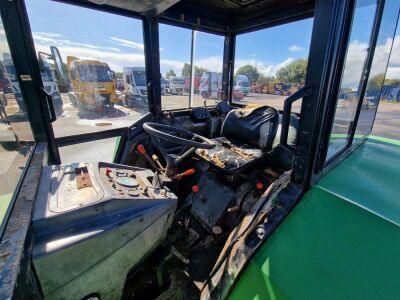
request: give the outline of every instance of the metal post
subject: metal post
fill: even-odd
[[[334,112],[329,109],[334,108],[336,104],[336,100],[334,95],[338,88],[340,81],[346,52],[352,17],[354,4],[354,0],[338,1],[331,1],[317,0],[315,6],[313,32],[311,40],[309,58],[305,83],[312,86],[312,91],[310,95],[303,98],[300,116],[300,121],[296,146],[296,154],[294,159],[292,176],[294,181],[302,184],[306,188],[312,183],[316,181],[318,177],[315,173],[319,172],[321,157],[323,151],[320,147],[321,143],[325,143],[329,139],[325,126],[332,121]]]
[[[223,65],[222,76],[222,80],[221,101],[230,101],[232,98],[232,93],[234,65],[235,45],[235,34],[231,33],[225,36],[224,47]]]
[[[160,67],[159,39],[159,25],[155,18],[148,17],[143,19],[144,50],[145,56],[146,74],[148,97],[149,109],[152,113],[156,115],[161,112],[161,90]]]
[[[193,103],[194,89],[194,84],[195,70],[194,61],[196,42],[196,37],[197,35],[195,30],[192,30],[191,50],[191,58],[190,65],[191,69],[190,76],[190,88],[189,103],[189,107],[193,107],[194,101]]]

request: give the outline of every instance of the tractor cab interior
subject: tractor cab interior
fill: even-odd
[[[48,161],[40,164],[32,217],[28,223],[31,241],[28,251],[31,281],[27,290],[47,299],[219,299],[227,297],[248,261],[288,213],[310,183],[316,160],[320,158],[316,153],[321,135],[331,131],[330,118],[321,118],[323,111],[330,111],[326,99],[336,99],[337,86],[329,83],[340,81],[344,58],[354,4],[345,5],[334,1],[222,0],[123,1],[119,0],[46,1],[51,9],[61,4],[67,16],[69,8],[107,13],[128,23],[135,18],[143,32],[143,44],[121,39],[116,32],[110,34],[109,42],[144,52],[132,55],[114,47],[88,45],[80,53],[73,47],[82,47],[83,41],[72,42],[56,33],[44,33],[39,22],[35,25],[36,0],[3,1],[5,10],[18,12],[18,24],[4,13],[6,32],[14,25],[27,42],[23,45],[29,55],[14,56],[17,72],[32,66],[33,85],[25,84],[24,93],[39,103],[44,122],[43,152]],[[286,86],[276,80],[271,84],[265,77],[271,69],[288,65],[293,59],[267,67],[255,61],[249,62],[265,72],[256,76],[236,72],[244,63],[234,57],[241,51],[251,60],[252,43],[240,44],[243,36],[306,20],[310,31],[308,50],[284,44],[291,53],[309,51],[308,65],[303,54],[298,54],[298,63],[304,66],[303,79]],[[163,58],[169,50],[162,42],[179,37],[165,34],[165,26],[191,31],[190,63],[180,63],[182,78],[162,67],[172,63]],[[50,94],[45,92],[35,57],[36,50],[44,48],[48,52],[66,111],[56,116]],[[210,60],[202,72],[196,64],[197,37],[201,32],[223,40],[218,71],[213,71]],[[87,160],[71,162],[62,158],[68,147],[75,146],[79,154],[85,143],[99,142]],[[107,138],[114,138],[118,141],[113,161],[100,161],[95,155]],[[72,77],[69,68],[72,59],[88,72],[96,70],[96,75]],[[121,126],[105,130],[92,131],[121,117]],[[133,57],[143,59],[143,66],[117,65]],[[278,39],[261,41],[255,56],[263,52],[263,45],[282,42]],[[65,134],[69,122],[78,132]],[[326,137],[321,145],[326,152],[328,146]],[[20,42],[10,39],[15,50]],[[184,50],[187,45],[173,45]],[[278,94],[279,102],[271,99]]]
[[[142,18],[146,51],[147,100],[150,111],[129,127],[120,142],[114,163],[81,161],[67,164],[52,154],[53,162],[42,169],[32,220],[32,228],[35,238],[32,254],[32,261],[44,298],[85,299],[92,296],[102,299],[148,299],[157,297],[193,299],[212,297],[216,293],[214,280],[222,282],[229,273],[224,264],[229,261],[240,269],[263,237],[263,224],[277,194],[288,188],[290,196],[289,207],[300,193],[300,185],[290,183],[298,129],[301,122],[300,114],[291,112],[293,102],[302,99],[310,90],[309,86],[300,88],[285,100],[284,108],[275,108],[264,101],[254,106],[232,102],[246,92],[234,90],[233,47],[236,34],[227,34],[227,28],[236,28],[243,30],[253,27],[253,20],[259,9],[266,7],[271,15],[299,5],[296,0],[284,5],[275,1],[252,1],[248,3],[233,1],[194,1],[154,1],[147,3],[123,1],[108,1],[104,4],[93,1],[79,1],[79,6]],[[223,75],[203,75],[202,84],[211,84],[212,76],[222,78],[217,91],[209,89],[200,93],[203,97],[216,97],[211,100],[204,98],[204,105],[191,105],[186,109],[161,108],[161,88],[173,92],[175,81],[169,81],[169,87],[160,75],[160,51],[158,47],[158,22],[188,28],[195,26],[189,20],[195,13],[207,16],[209,12],[218,13],[223,19],[201,18],[195,29],[225,37]],[[108,88],[109,77],[100,74],[100,67],[109,69],[107,62],[100,60],[86,60],[68,55],[68,69],[72,58],[88,70],[97,69],[89,81],[75,74],[74,68],[65,72],[63,46],[51,45],[48,57],[53,60],[57,78],[62,78],[66,85],[70,102],[81,113],[90,109],[98,110],[100,95],[91,96],[87,88],[94,81]],[[123,68],[130,80],[123,84],[139,83],[135,72],[143,72],[144,68]],[[221,22],[229,15],[237,16],[247,10],[250,16],[235,24]],[[311,17],[313,1],[304,1],[300,18]],[[107,100],[108,110],[116,109],[112,102],[116,95],[113,91]],[[242,75],[240,87],[249,88],[248,78]],[[194,80],[192,72],[190,98],[194,97],[193,88]],[[67,143],[63,137],[56,137],[56,144]],[[134,98],[127,106],[137,105],[138,98]],[[236,247],[247,249],[237,260],[240,251]],[[185,17],[173,19],[177,12]],[[187,11],[192,4],[199,8]],[[37,48],[43,41],[34,40]],[[262,21],[258,26],[269,26]],[[182,84],[184,79],[174,80]]]

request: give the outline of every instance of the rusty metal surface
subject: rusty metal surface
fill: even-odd
[[[295,201],[298,197],[301,190],[297,187],[287,182],[283,175],[280,181],[276,187],[267,190],[260,199],[266,196],[267,202],[263,201],[259,201],[251,212],[244,219],[231,233],[213,269],[211,279],[207,281],[203,287],[201,295],[201,299],[222,299],[226,298],[232,286],[250,259],[260,246],[266,241],[273,231],[293,206]],[[261,229],[262,234],[257,233],[256,228]]]
[[[83,167],[81,168],[77,168],[75,169],[77,188],[79,189],[89,187],[93,186],[92,185],[92,184],[88,171],[87,167]]]
[[[24,254],[24,248],[32,214],[35,197],[46,151],[46,144],[38,144],[34,152],[21,186],[9,219],[2,239],[0,245],[0,299],[12,299],[14,294],[18,275],[24,269],[21,265],[21,261],[25,259]],[[39,295],[31,295],[31,299],[35,299]]]

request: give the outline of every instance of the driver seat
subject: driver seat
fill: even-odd
[[[238,173],[254,165],[259,161],[264,159],[264,154],[268,153],[271,149],[276,135],[279,123],[279,112],[274,108],[267,106],[249,109],[247,108],[231,110],[226,116],[221,126],[220,137],[213,139],[216,147],[212,149],[197,149],[196,154],[227,173]]]

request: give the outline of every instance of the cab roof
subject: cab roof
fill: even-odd
[[[115,10],[127,14],[135,15],[139,17],[157,17],[161,22],[172,23],[184,27],[188,27],[211,32],[223,34],[230,33],[239,33],[263,26],[267,27],[276,24],[284,23],[298,19],[302,19],[313,16],[315,0],[149,0],[143,1],[121,0],[54,0],[61,2],[66,2],[86,6]]]

